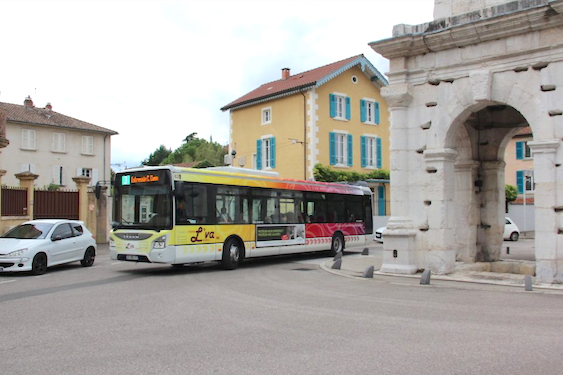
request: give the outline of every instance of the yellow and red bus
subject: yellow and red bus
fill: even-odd
[[[227,269],[236,269],[245,258],[328,250],[333,255],[342,251],[346,245],[364,245],[373,239],[372,192],[365,186],[284,179],[278,177],[261,175],[251,170],[232,172],[237,168],[197,169],[163,166],[131,169],[117,173],[115,179],[113,228],[110,235],[110,258],[119,260],[179,265],[218,261]]]

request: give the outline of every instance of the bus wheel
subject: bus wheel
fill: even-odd
[[[222,262],[222,266],[224,269],[231,270],[236,269],[239,265],[242,259],[242,254],[243,250],[241,245],[239,241],[233,238],[230,238],[225,242],[223,247]]]
[[[344,239],[342,235],[343,234],[337,233],[333,235],[331,248],[330,253],[331,256],[334,256],[338,253],[342,252],[344,247]]]

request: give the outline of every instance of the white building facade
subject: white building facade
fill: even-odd
[[[29,96],[22,105],[0,103],[0,108],[5,114],[5,138],[10,142],[2,151],[2,156],[0,160],[0,168],[6,172],[2,179],[3,184],[9,186],[17,186],[20,182],[14,175],[25,171],[29,171],[39,176],[34,184],[39,188],[55,187],[75,189],[77,185],[73,182],[72,177],[82,176],[91,178],[89,185],[94,186],[99,181],[109,184],[111,176],[110,162],[111,136],[117,134],[115,131],[72,118],[53,111],[50,103],[44,108],[35,107]]]
[[[531,126],[534,141],[528,142],[534,158],[536,281],[542,283],[563,283],[563,61],[563,0],[522,0],[516,1],[488,0],[435,0],[434,22],[415,26],[395,25],[393,38],[371,43],[372,48],[390,60],[389,86],[382,90],[391,111],[391,203],[394,211],[385,231],[383,272],[413,273],[420,269],[429,269],[438,274],[451,273],[457,261],[499,261],[504,223],[505,150],[510,140],[524,127]]]

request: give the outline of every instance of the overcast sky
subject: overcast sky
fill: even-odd
[[[119,132],[112,138],[112,167],[117,170],[138,165],[162,144],[169,148],[176,149],[189,133],[198,132],[197,136],[228,144],[229,117],[220,108],[264,83],[281,79],[281,68],[288,67],[295,74],[363,53],[384,75],[389,63],[370,48],[367,43],[391,37],[393,26],[397,24],[417,24],[432,21],[434,0],[250,1],[39,1],[0,1],[0,32],[2,36],[0,66],[0,101],[21,104],[29,94],[37,107],[43,107],[50,101],[54,111]]]

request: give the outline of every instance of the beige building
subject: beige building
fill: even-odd
[[[306,72],[291,75],[289,69],[283,69],[281,79],[263,85],[222,108],[223,112],[230,110],[230,152],[235,151],[236,155],[233,165],[278,172],[282,178],[309,179],[313,177],[314,164],[330,165],[339,170],[367,173],[372,170],[389,168],[388,150],[389,138],[389,126],[387,106],[380,94],[380,89],[387,84],[386,80],[362,54]]]
[[[55,185],[65,188],[77,188],[72,178],[79,176],[89,177],[91,187],[99,181],[110,181],[111,176],[110,163],[111,135],[117,135],[115,131],[69,117],[54,111],[52,105],[48,103],[44,108],[35,107],[29,96],[21,105],[0,102],[0,111],[5,112],[4,121],[2,127],[5,131],[5,137],[9,143],[2,151],[0,162],[0,169],[5,170],[6,174],[2,178],[2,184],[14,187],[20,183],[14,175],[21,172],[28,171],[39,176],[35,182],[35,186],[41,188]]]

